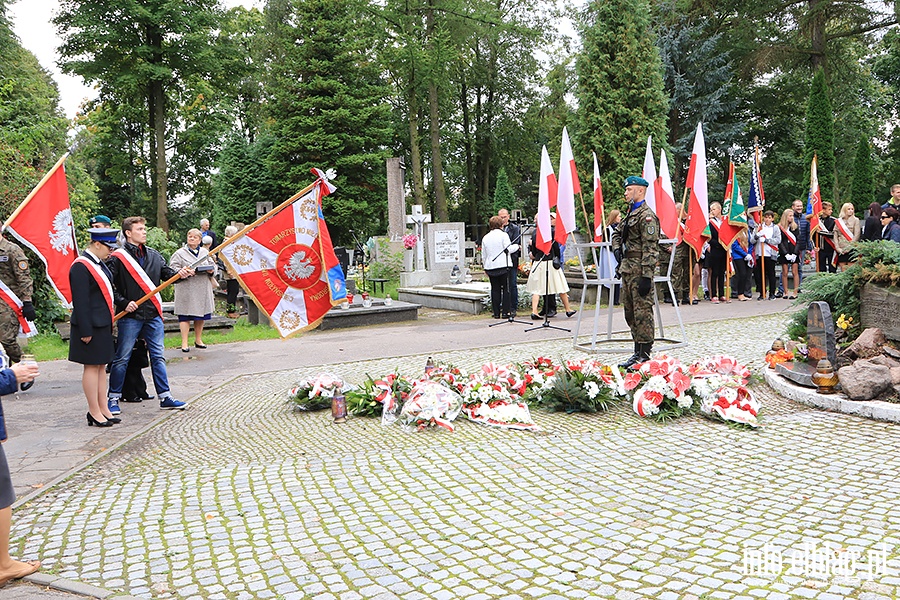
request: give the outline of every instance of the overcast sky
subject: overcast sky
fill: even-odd
[[[63,75],[56,64],[59,57],[57,50],[60,41],[51,22],[52,17],[57,13],[59,0],[19,0],[12,5],[9,13],[16,34],[24,47],[34,53],[41,65],[51,73],[59,88],[61,106],[67,118],[73,119],[83,101],[96,96],[96,90],[86,85],[80,77]],[[262,0],[224,0],[224,4],[229,7],[242,4],[248,6],[262,6]]]

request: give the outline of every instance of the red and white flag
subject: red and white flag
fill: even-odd
[[[648,136],[644,165],[643,166],[642,177],[650,183],[645,196],[645,201],[652,211],[658,215],[657,210],[655,192],[655,182],[657,178],[656,168],[653,157],[651,144],[652,140],[652,136]]]
[[[580,194],[580,186],[567,130],[564,126],[562,136],[557,197],[557,212],[558,216],[555,233],[555,239],[561,245],[565,244],[569,233],[573,232],[576,228],[575,192]]]
[[[551,202],[557,195],[557,183],[545,145],[542,149],[538,204],[537,223],[535,244],[538,250],[546,254],[550,252],[553,240],[551,232],[550,214]]]
[[[70,268],[78,254],[75,237],[64,164],[69,154],[65,154],[44,177],[3,225],[3,231],[7,230],[35,253],[45,265],[47,276],[55,291],[67,308],[71,308],[72,296],[68,276]]]
[[[705,143],[702,131],[702,123],[699,123],[696,132],[686,185],[690,190],[688,212],[683,234],[683,238],[694,250],[699,257],[705,241],[711,237],[708,229],[709,225],[709,211]]]
[[[604,203],[602,187],[600,179],[596,153],[593,153],[593,184],[594,206],[594,242],[602,242],[605,234],[605,226]]]
[[[318,172],[319,178],[316,183],[294,197],[290,203],[273,212],[266,220],[235,235],[234,240],[221,250],[220,254],[245,290],[265,313],[283,338],[317,326],[332,307],[346,300],[346,289],[343,273],[336,257],[321,208],[321,200],[335,188]]]
[[[665,151],[662,149],[660,162],[659,175],[655,183],[656,213],[660,222],[660,228],[667,239],[675,239],[678,232],[678,215],[675,207],[674,194],[668,167]]]
[[[807,217],[810,224],[810,235],[813,240],[814,235],[821,227],[819,216],[823,209],[820,190],[817,175],[817,157],[815,154],[811,163],[811,177],[807,208]]]
[[[36,325],[32,322],[27,320],[23,314],[23,303],[11,289],[0,279],[0,301],[4,302],[12,309],[16,316],[19,323],[19,334],[23,337],[31,337],[38,334]]]

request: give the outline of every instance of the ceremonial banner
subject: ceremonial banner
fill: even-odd
[[[762,213],[765,207],[765,199],[761,176],[758,144],[755,146],[754,151],[749,192],[746,207],[747,213],[758,225],[762,220]]]
[[[67,308],[71,308],[72,296],[68,276],[70,268],[78,254],[73,225],[64,164],[67,154],[61,158],[4,223],[3,230],[7,230],[35,253],[45,265],[47,277],[55,291]]]
[[[819,216],[823,209],[817,174],[817,157],[815,154],[811,163],[811,180],[806,213],[810,226],[810,234],[811,239],[821,227]],[[817,265],[817,270],[819,269],[819,265]]]
[[[695,137],[686,185],[690,190],[688,212],[683,234],[683,238],[694,250],[697,256],[701,254],[704,243],[710,237],[709,228],[709,210],[707,180],[707,171],[705,145],[701,124],[698,125]]]
[[[743,199],[736,176],[734,163],[730,161],[728,179],[725,193],[723,215],[723,222],[719,229],[719,243],[729,252],[730,247],[740,231],[748,229],[748,224]]]
[[[565,244],[569,233],[576,229],[575,193],[580,193],[580,183],[578,179],[573,155],[566,127],[564,127],[562,136],[557,194],[557,210],[558,218],[555,233],[555,239],[561,245]]]
[[[553,241],[551,233],[550,215],[551,201],[557,197],[557,182],[550,161],[546,146],[542,146],[541,163],[536,234],[535,244],[537,248],[546,254],[550,252]]]
[[[259,224],[236,234],[234,241],[230,240],[219,252],[228,267],[236,274],[238,281],[279,332],[282,338],[316,327],[331,307],[347,300],[343,273],[336,257],[321,209],[321,199],[335,189],[321,177],[316,184]]]
[[[594,242],[602,242],[605,234],[605,226],[604,203],[602,187],[600,180],[596,153],[593,153],[593,182],[594,204]]]
[[[642,177],[647,180],[650,185],[647,189],[645,197],[645,201],[652,211],[658,215],[657,210],[655,192],[655,182],[657,178],[655,163],[653,159],[651,141],[652,143],[652,136],[648,136],[644,163],[642,173]]]

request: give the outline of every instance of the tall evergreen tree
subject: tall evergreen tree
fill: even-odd
[[[501,167],[498,172],[494,191],[493,202],[494,214],[501,209],[513,210],[511,209],[516,206],[515,201],[515,195],[510,185],[505,167]]]
[[[332,231],[335,239],[348,240],[348,228],[374,234],[386,231],[386,185],[385,162],[391,133],[389,107],[385,101],[389,91],[381,78],[381,71],[371,55],[375,30],[362,0],[277,0],[266,5],[266,17],[273,49],[270,89],[273,97],[268,111],[275,140],[269,164],[287,197],[312,181],[311,167],[336,168],[338,192],[325,203],[325,212],[335,225]]]
[[[874,168],[869,139],[865,136],[860,136],[859,143],[856,151],[851,188],[850,200],[860,213],[875,199],[874,190]]]
[[[827,85],[825,78],[824,70],[820,68],[816,72],[812,82],[807,108],[805,146],[805,152],[804,156],[806,165],[811,164],[813,156],[817,156],[817,172],[822,201],[835,202],[835,165],[834,142],[834,126],[832,108]]]
[[[650,20],[650,6],[648,0],[591,0],[580,14],[580,28],[583,46],[576,63],[578,82],[576,95],[578,100],[577,127],[575,131],[576,160],[583,165],[590,164],[591,150],[596,151],[601,178],[614,190],[629,175],[640,172],[647,136],[651,134],[658,143],[666,139],[666,116],[668,105],[663,86],[662,66]]]

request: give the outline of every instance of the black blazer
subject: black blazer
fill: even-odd
[[[112,325],[112,317],[108,306],[98,283],[85,265],[76,262],[70,267],[69,279],[72,292],[73,308],[70,320],[72,338],[93,337],[95,329],[108,327]],[[84,257],[97,264],[96,258],[87,253],[82,253]]]

